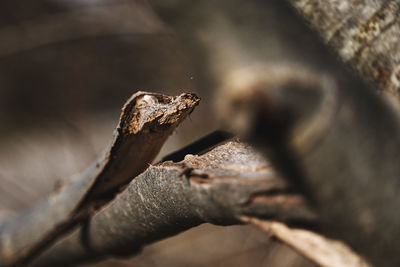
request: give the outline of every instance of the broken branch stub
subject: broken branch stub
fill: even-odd
[[[46,251],[34,262],[34,266],[54,266],[58,264],[73,265],[86,261],[112,256],[130,255],[149,243],[174,235],[205,222],[222,225],[241,224],[241,216],[278,220],[291,223],[312,223],[315,219],[315,215],[309,208],[304,198],[295,192],[287,182],[277,175],[265,159],[247,145],[236,141],[230,141],[202,155],[187,155],[183,161],[176,163],[169,161],[152,166],[132,181],[120,195],[92,217],[86,226],[70,234]]]
[[[91,188],[86,197],[80,204],[81,206],[89,205],[84,201],[89,201],[103,194],[108,194],[113,191],[118,192],[120,187],[126,185],[132,179],[140,173],[145,170],[155,157],[168,137],[179,124],[192,112],[194,108],[199,102],[199,98],[195,95],[186,93],[176,97],[152,93],[145,93],[139,92],[133,96],[123,107],[119,126],[117,129],[118,133],[117,137],[109,148],[106,156],[107,161],[103,163],[102,171]]]
[[[175,97],[154,93],[138,92],[131,97],[123,108],[119,123],[111,143],[103,155],[91,166],[71,183],[65,187],[58,193],[38,204],[31,209],[0,225],[0,266],[8,266],[21,265],[28,262],[58,238],[75,227],[90,216],[94,211],[112,199],[132,179],[147,168],[157,154],[167,138],[184,118],[193,111],[194,107],[199,103],[199,99],[196,95],[185,93]]]

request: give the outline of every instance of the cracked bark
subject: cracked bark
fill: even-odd
[[[247,145],[234,140],[221,145],[202,155],[187,155],[184,160],[176,163],[169,161],[152,166],[132,181],[126,189],[114,200],[97,213],[82,227],[58,242],[34,262],[34,266],[53,266],[61,264],[73,265],[88,260],[100,259],[104,257],[130,255],[147,244],[178,233],[205,222],[221,225],[239,224],[243,222],[241,216],[279,220],[283,222],[295,224],[309,224],[314,222],[315,216],[303,197],[273,170],[265,159]]]
[[[94,211],[114,198],[116,194],[123,189],[130,180],[146,169],[157,154],[167,138],[177,126],[193,109],[199,103],[199,98],[193,94],[182,94],[176,97],[152,93],[138,92],[131,97],[123,108],[119,123],[110,146],[98,160],[70,184],[57,193],[17,217],[4,222],[0,226],[0,239],[1,243],[0,266],[14,266],[26,264],[58,238],[73,229],[92,215]]]

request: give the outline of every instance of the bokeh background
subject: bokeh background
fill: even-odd
[[[145,0],[1,0],[0,8],[0,219],[8,217],[29,207],[47,196],[58,187],[68,182],[71,177],[85,169],[107,146],[117,122],[122,105],[136,91],[152,91],[175,95],[184,92],[196,92],[202,99],[201,104],[186,121],[170,138],[159,155],[164,155],[189,143],[215,129],[217,125],[212,107],[213,89],[198,83],[199,76],[195,73],[191,56],[174,31],[161,21]],[[111,259],[91,266],[314,266],[284,245],[247,226],[220,227],[208,225],[203,225],[185,233],[146,247],[140,255],[130,259]]]

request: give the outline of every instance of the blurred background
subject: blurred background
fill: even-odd
[[[145,0],[1,0],[0,5],[0,209],[0,220],[23,210],[49,195],[54,189],[67,182],[71,176],[84,170],[106,147],[117,123],[122,105],[136,91],[150,91],[176,95],[182,92],[196,92],[202,99],[201,104],[170,138],[159,155],[164,155],[183,146],[216,129],[215,115],[212,108],[212,88],[197,85],[198,76],[193,69],[191,59],[184,45],[170,28],[160,20]],[[298,256],[295,252],[251,228],[245,226],[223,227],[203,225],[185,233],[149,246],[138,256],[131,259],[108,260],[91,266],[313,266],[310,262]]]

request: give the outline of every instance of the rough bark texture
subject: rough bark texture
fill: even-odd
[[[109,256],[118,256],[129,255],[147,244],[178,233],[204,222],[222,225],[226,225],[242,223],[241,216],[278,220],[289,223],[312,223],[316,216],[308,207],[303,197],[295,192],[285,180],[278,176],[261,155],[255,152],[247,145],[234,141],[223,144],[203,155],[187,155],[183,161],[175,163],[168,161],[152,166],[132,181],[123,193],[116,199],[96,214],[81,228],[59,242],[47,251],[35,262],[35,266],[53,266],[61,264],[73,265],[91,259],[97,259]]]
[[[328,1],[318,0],[291,0],[289,1],[320,35],[324,41],[334,49],[344,62],[348,63],[358,71],[359,71],[364,78],[371,82],[380,90],[398,99],[400,86],[400,47],[399,43],[400,29],[400,22],[399,18],[400,10],[400,2],[395,0],[382,1],[366,0],[351,1],[351,0]]]
[[[289,7],[290,2],[322,35],[324,40],[337,50],[342,59],[354,66],[368,79],[373,80],[383,91],[394,95],[398,95],[398,13],[399,5],[397,1],[327,1],[259,1],[222,0],[218,1],[176,1],[158,6],[167,19],[178,28],[183,40],[187,40],[199,67],[199,77],[212,78],[214,83],[220,86],[220,113],[231,128],[240,133],[270,156],[276,167],[302,192],[315,204],[321,217],[321,232],[344,240],[379,266],[400,266],[400,260],[394,243],[400,238],[400,218],[395,212],[400,205],[399,168],[394,159],[399,158],[400,132],[397,115],[375,94],[355,77],[347,73]],[[237,165],[213,166],[215,156],[203,161],[189,157],[182,163],[164,163],[150,168],[131,183],[121,196],[92,217],[89,222],[50,249],[36,263],[53,265],[67,257],[71,264],[86,259],[97,258],[101,254],[115,255],[129,253],[148,243],[179,232],[205,221],[220,224],[240,223],[240,215],[273,218],[295,222],[309,217],[307,209],[293,209],[294,205],[302,204],[304,200],[286,190],[286,185],[275,190],[266,176],[255,178],[254,175],[264,175],[262,168],[234,175]],[[19,223],[1,225],[2,237],[1,250],[5,264],[17,264],[28,260],[61,234],[87,219],[91,211],[103,205],[113,197],[126,182],[145,168],[141,165],[134,174],[123,170],[129,168],[124,153],[131,153],[118,148],[120,143],[116,142],[114,148],[122,154],[115,163],[99,165],[105,176],[90,175],[97,170],[95,166],[80,180],[66,189],[58,196],[19,219]],[[134,133],[136,128],[122,122],[120,132]],[[121,171],[122,176],[116,183],[106,178]],[[96,34],[96,28],[91,25],[84,34]],[[64,200],[68,204],[62,209],[53,210],[52,206],[63,205]],[[35,217],[46,212],[55,218]],[[123,138],[121,142],[135,143]],[[66,22],[73,22],[73,14]],[[202,85],[210,85],[208,78]],[[225,155],[223,160],[233,160]]]
[[[131,97],[123,108],[120,121],[110,146],[100,158],[80,176],[74,179],[74,182],[64,188],[58,193],[52,196],[47,200],[35,206],[30,210],[0,225],[1,232],[1,250],[0,265],[3,266],[24,264],[39,253],[53,241],[72,229],[78,224],[85,220],[97,209],[112,199],[133,178],[146,169],[157,154],[167,138],[177,126],[193,109],[199,103],[199,98],[192,94],[183,94],[177,97],[172,97],[159,94],[139,92]]]

